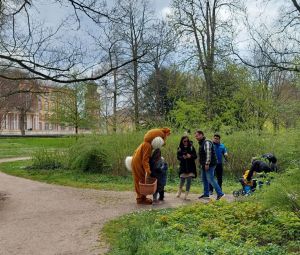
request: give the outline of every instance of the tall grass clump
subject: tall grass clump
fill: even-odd
[[[68,157],[69,162],[68,167],[72,169],[77,170],[84,172],[99,173],[105,173],[110,172],[111,166],[109,163],[108,156],[107,152],[104,146],[99,137],[93,136],[89,136],[87,137],[79,138],[74,145],[70,147],[69,152],[69,159]]]
[[[278,159],[278,164],[280,171],[284,171],[290,164],[299,164],[300,152],[300,137],[297,130],[287,130],[276,134],[270,133],[263,133],[259,134],[255,131],[243,131],[237,132],[227,135],[221,133],[222,141],[228,149],[229,157],[228,162],[224,164],[225,174],[226,177],[230,176],[239,177],[245,169],[250,168],[252,157],[261,155],[268,152],[273,153]],[[80,137],[75,143],[74,141],[69,150],[68,161],[67,167],[80,170],[86,172],[109,172],[115,175],[124,176],[131,175],[126,169],[124,163],[126,156],[131,156],[139,145],[143,142],[143,138],[147,130],[143,130],[138,132],[122,133],[103,135],[91,135]],[[177,159],[177,148],[183,132],[173,133],[167,139],[166,144],[162,149],[162,154],[169,166],[168,177],[169,181],[178,180],[178,171],[179,163]],[[46,162],[49,152],[43,155],[44,151],[40,149],[37,153],[40,159],[44,156]],[[194,137],[194,132],[192,132],[190,137],[197,151],[199,147]],[[204,133],[208,139],[212,139],[214,133]]]
[[[279,210],[292,211],[300,217],[300,189],[299,185],[300,175],[300,167],[290,167],[287,171],[280,175],[277,175],[276,177],[269,187],[258,194],[256,194],[256,198],[262,202],[267,208],[276,208]],[[300,230],[300,224],[299,227]]]
[[[51,150],[43,148],[32,154],[32,165],[28,168],[33,169],[37,169],[50,170],[54,169],[63,168],[66,164],[66,160],[67,154],[65,151]]]
[[[269,133],[258,134],[256,131],[246,131],[236,132],[229,135],[225,135],[221,134],[222,140],[228,149],[229,155],[229,159],[228,163],[224,164],[225,172],[225,176],[231,175],[236,177],[240,176],[245,169],[250,167],[252,157],[259,156],[268,152],[274,153],[278,160],[279,168],[283,171],[293,161],[299,157],[299,137],[296,130],[289,130],[277,134]],[[101,142],[107,153],[108,162],[110,162],[112,173],[116,175],[129,175],[124,165],[124,157],[133,155],[134,151],[143,141],[143,137],[147,130],[142,131],[120,134],[121,133],[114,134],[93,136],[95,140]],[[179,163],[177,159],[177,150],[183,131],[176,133],[172,133],[167,139],[166,144],[162,149],[162,154],[169,166],[169,180],[177,179]],[[189,135],[197,151],[199,147],[197,142],[194,137],[194,131]],[[214,133],[205,133],[207,139],[212,139]],[[88,137],[81,139],[89,139]]]
[[[144,132],[130,132],[128,133],[120,133],[105,135],[99,135],[98,138],[105,146],[106,152],[107,150],[108,159],[111,165],[112,174],[116,175],[125,176],[131,174],[125,167],[124,163],[126,156],[132,156],[135,150],[143,140]]]
[[[225,164],[225,171],[236,176],[240,176],[245,169],[249,169],[251,165],[251,161],[252,157],[259,156],[265,153],[271,152],[277,157],[278,161],[277,163],[280,171],[284,171],[292,163],[296,161],[300,158],[300,150],[299,146],[300,139],[297,130],[288,130],[278,133],[267,133],[259,134],[254,131],[249,131],[237,132],[230,135],[222,137],[222,140],[228,149],[229,153],[229,159],[228,164]]]

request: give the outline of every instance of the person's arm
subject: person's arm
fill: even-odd
[[[195,146],[191,146],[191,158],[195,160],[196,158],[197,160],[197,153],[194,147]]]
[[[212,145],[213,144],[208,141],[205,141],[204,148],[205,153],[206,151],[206,160],[205,164],[208,165],[210,164],[211,160]]]
[[[259,163],[258,161],[254,161],[251,166],[249,173],[247,177],[247,181],[250,181],[252,177],[254,172],[257,172],[258,169],[257,168],[259,167]]]
[[[223,153],[223,154],[225,161],[228,161],[228,154],[227,149],[224,144]]]
[[[152,150],[152,148],[150,144],[148,143],[144,143],[143,150],[142,164],[143,168],[148,176],[149,175],[151,174],[150,166],[149,162]]]
[[[177,159],[181,161],[181,160],[185,159],[183,157],[183,153],[181,148],[179,147],[177,151]]]

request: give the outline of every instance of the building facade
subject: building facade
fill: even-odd
[[[48,118],[51,114],[51,108],[55,101],[55,94],[54,92],[57,88],[46,86],[32,84],[24,82],[15,86],[12,84],[0,84],[0,134],[18,134],[22,133],[22,129],[26,134],[65,134],[74,133],[74,127],[66,127],[63,125],[51,123]]]

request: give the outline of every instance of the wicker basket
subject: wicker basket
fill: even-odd
[[[143,181],[140,181],[139,183],[140,193],[143,195],[151,195],[155,193],[157,189],[157,180],[156,178],[148,177]]]

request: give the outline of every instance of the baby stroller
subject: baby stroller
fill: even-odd
[[[241,183],[242,187],[241,189],[233,191],[233,196],[235,197],[244,196],[248,196],[252,194],[256,189],[260,189],[264,186],[262,185],[270,185],[271,181],[271,179],[270,177],[269,179],[266,174],[263,174],[259,177],[262,178],[267,178],[264,182],[262,179],[252,179],[251,181],[247,181],[246,178],[240,178],[239,181]],[[248,169],[246,172],[249,171]]]

